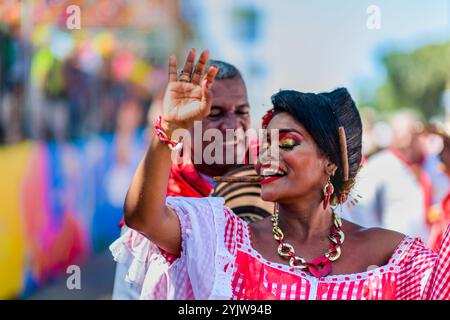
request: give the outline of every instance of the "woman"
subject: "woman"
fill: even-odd
[[[240,219],[224,206],[222,198],[166,198],[164,192],[167,188],[171,150],[179,144],[170,137],[177,128],[189,129],[195,121],[207,115],[211,106],[210,88],[217,70],[211,66],[202,79],[209,53],[203,52],[195,65],[195,52],[191,49],[180,77],[176,73],[176,60],[171,56],[169,63],[169,82],[164,101],[163,120],[157,125],[156,134],[132,181],[124,206],[126,223],[131,229],[110,247],[116,260],[129,265],[128,279],[141,291],[141,299],[436,299],[449,299],[450,238],[448,229],[440,253],[436,254],[425,248],[420,240],[382,229],[366,229],[341,219],[330,205],[343,204],[347,200],[361,161],[361,123],[359,114],[348,92],[344,88],[323,94],[302,93],[294,91],[281,91],[272,97],[273,109],[264,119],[263,125],[270,132],[279,130],[279,141],[268,141],[268,146],[262,150],[261,161],[255,168],[263,177],[261,193],[262,200],[275,202],[276,210],[273,217],[249,224]],[[274,149],[278,142],[279,150]]]

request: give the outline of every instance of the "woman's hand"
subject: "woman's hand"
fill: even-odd
[[[182,72],[180,76],[177,75],[177,68],[175,56],[170,56],[169,61],[169,82],[164,96],[163,105],[163,125],[167,131],[171,131],[177,128],[183,128],[188,129],[193,127],[194,121],[201,120],[209,114],[212,101],[212,94],[210,89],[218,70],[216,66],[211,66],[203,76],[209,55],[208,51],[203,51],[197,63],[194,68],[196,54],[194,49],[191,49],[188,55]]]
[[[153,137],[152,141],[134,176],[126,197],[124,208],[125,221],[127,225],[143,234],[161,248],[175,255],[179,255],[181,248],[181,229],[179,220],[176,214],[166,206],[166,193],[171,167],[171,150],[157,137]],[[176,72],[176,62],[173,56],[169,58],[169,82],[165,95],[163,105],[163,126],[169,135],[171,130],[178,128],[190,128],[195,120],[200,120],[208,114],[211,106],[212,95],[209,89],[217,73],[217,67],[212,67],[203,75],[209,52],[203,51],[194,70],[195,50],[190,50],[182,75],[178,78]]]

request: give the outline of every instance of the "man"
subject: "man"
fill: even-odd
[[[215,64],[219,70],[212,90],[213,98],[210,114],[201,123],[201,131],[194,128],[190,131],[191,143],[191,158],[192,162],[180,164],[173,164],[170,179],[173,183],[169,183],[168,195],[173,196],[179,195],[184,196],[204,197],[210,195],[215,185],[212,180],[212,176],[220,176],[244,164],[242,160],[250,157],[248,147],[251,142],[244,140],[244,133],[251,127],[250,114],[250,108],[245,83],[239,71],[232,65],[222,61],[209,60],[206,69]],[[212,129],[221,134],[222,140],[215,140],[201,139]],[[235,139],[226,139],[226,130],[232,130],[238,133]],[[206,152],[208,147],[212,149],[221,149],[220,154]],[[211,164],[211,159],[204,159],[209,156],[214,158],[215,162]]]
[[[426,214],[431,204],[431,184],[430,179],[422,167],[425,157],[425,138],[422,125],[415,114],[411,112],[401,111],[394,116],[391,121],[392,137],[390,147],[370,157],[360,172],[355,188],[356,192],[362,197],[359,204],[349,209],[349,219],[365,227],[381,227],[397,231],[426,240],[429,232],[426,220]]]
[[[244,132],[250,128],[250,108],[245,83],[239,70],[231,64],[216,60],[209,60],[204,70],[208,70],[211,65],[217,66],[218,70],[212,90],[213,98],[210,115],[202,120],[201,139],[206,131],[210,129],[216,129],[222,133],[223,141],[216,142],[222,151],[222,157],[213,156],[219,163],[205,164],[203,157],[197,163],[195,154],[203,156],[205,148],[212,142],[204,141],[198,146],[195,142],[194,128],[191,132],[192,142],[191,157],[194,161],[181,164],[174,163],[171,170],[167,195],[174,196],[204,197],[210,195],[215,185],[212,180],[212,176],[224,175],[228,172],[237,168],[244,163],[227,163],[227,155],[233,155],[234,160],[239,160],[239,151],[244,145],[244,152],[248,155],[248,146],[243,139],[238,138],[233,141],[225,141],[226,129],[238,130]],[[125,281],[128,270],[124,270],[123,264],[117,264],[114,287],[112,299],[139,299],[140,289]],[[188,57],[196,54],[192,49]]]

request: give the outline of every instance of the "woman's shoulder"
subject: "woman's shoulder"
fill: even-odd
[[[344,233],[347,229],[347,232],[364,240],[372,242],[373,241],[379,242],[388,246],[388,248],[390,243],[394,248],[407,236],[399,232],[378,227],[373,227],[367,228],[346,220],[345,219],[344,224]]]
[[[366,228],[348,221],[345,221],[343,230],[347,238],[356,245],[372,264],[377,265],[381,265],[387,263],[399,247],[405,244],[405,245],[414,241],[415,240],[399,232],[376,227],[372,228]]]
[[[356,231],[363,239],[365,239],[368,241],[374,241],[378,242],[386,247],[394,249],[404,239],[408,236],[399,232],[378,227],[367,228],[361,227]]]

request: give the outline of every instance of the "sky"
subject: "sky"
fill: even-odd
[[[333,89],[338,86],[347,86],[354,90],[365,83],[381,81],[385,73],[380,63],[382,53],[394,50],[407,51],[424,44],[450,40],[449,15],[448,0],[391,0],[379,1],[347,0],[343,1],[321,0],[318,1],[284,1],[268,2],[267,19],[264,24],[265,32],[269,39],[277,39],[277,46],[273,45],[273,40],[268,41],[267,58],[270,63],[274,90],[277,86],[284,87],[298,87],[304,90],[320,91]],[[376,5],[380,10],[380,30],[369,30],[366,24],[370,15],[366,11],[370,5]]]
[[[385,71],[381,63],[382,54],[393,50],[408,51],[423,45],[450,41],[450,9],[449,0],[381,0],[377,1],[361,0],[275,0],[195,0],[202,9],[201,36],[205,45],[212,49],[212,56],[233,63],[241,69],[247,81],[251,102],[258,105],[270,105],[269,96],[280,89],[292,89],[317,92],[328,91],[341,86],[348,87],[354,98],[359,99],[362,92],[373,94],[378,84],[383,82]],[[233,30],[233,22],[229,19],[230,13],[234,7],[256,7],[260,15],[259,32],[260,36],[256,41],[246,45],[236,40],[236,34]],[[380,29],[367,29],[367,21],[372,15],[366,11],[368,7],[375,5],[380,9]],[[256,61],[263,66],[263,76],[254,76],[249,70],[249,61]],[[260,110],[253,115],[258,117],[264,112]]]

